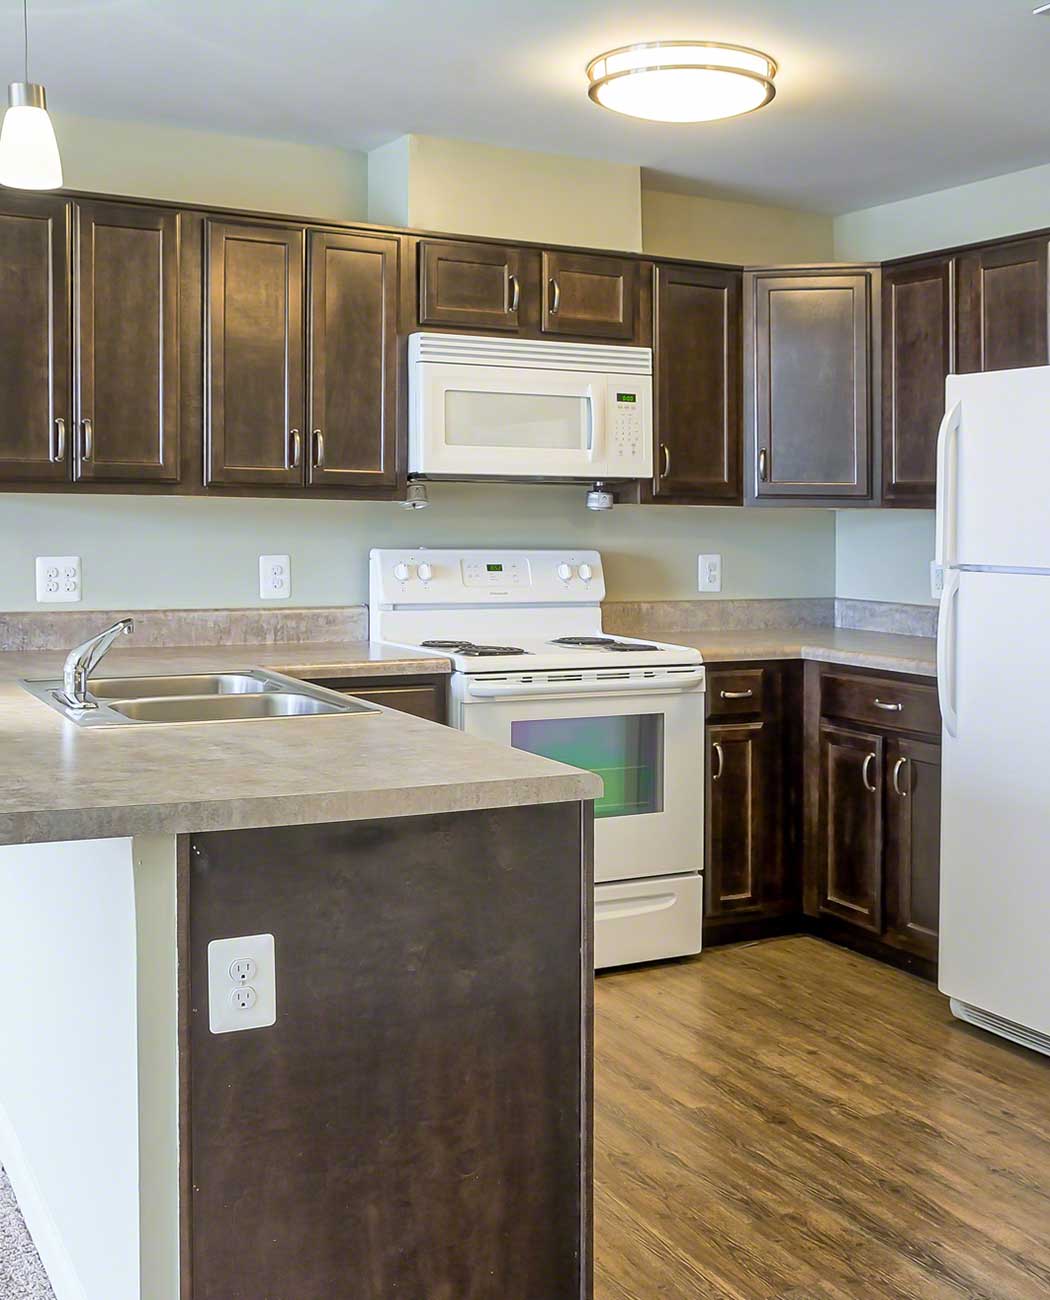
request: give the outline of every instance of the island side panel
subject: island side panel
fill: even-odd
[[[193,837],[189,868],[188,1122],[193,1192],[187,1215],[193,1300],[387,1300],[398,1295],[445,1300],[576,1300],[590,1296],[590,805],[570,803],[366,822],[206,834]],[[208,1024],[207,945],[212,938],[262,933],[276,936],[277,1022],[269,1028],[213,1036]]]

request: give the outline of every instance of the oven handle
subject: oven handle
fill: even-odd
[[[630,680],[612,678],[602,680],[531,683],[485,682],[467,681],[466,696],[477,698],[513,697],[615,693],[619,694],[625,691],[658,690],[666,693],[679,691],[703,685],[705,673],[703,666],[671,677],[646,678]]]

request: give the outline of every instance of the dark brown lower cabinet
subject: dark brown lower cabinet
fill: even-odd
[[[707,862],[708,916],[723,915],[757,910],[762,905],[761,881],[768,851],[768,798],[769,734],[763,721],[735,725],[711,727],[708,732],[709,770],[709,833]]]
[[[820,851],[819,910],[879,934],[882,928],[882,880],[883,828],[881,790],[884,740],[880,735],[826,724],[820,729]]]
[[[447,719],[448,674],[435,675],[326,679],[313,679],[315,684],[435,722],[445,724]]]
[[[930,959],[937,958],[940,867],[941,754],[940,745],[899,737],[888,744],[886,756],[886,868],[888,936],[893,943]]]

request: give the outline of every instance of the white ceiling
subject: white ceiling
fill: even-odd
[[[30,0],[31,76],[46,83],[52,108],[94,116],[150,120],[354,149],[368,149],[409,131],[642,164],[664,186],[837,213],[1050,161],[1047,106],[1050,17],[1033,18],[1031,0],[642,0],[182,0]],[[609,46],[667,37],[722,40],[759,47],[780,61],[775,102],[755,115],[721,123],[673,126],[635,122],[594,107],[585,95],[587,59]],[[21,78],[21,5],[19,0],[0,0],[0,80]]]

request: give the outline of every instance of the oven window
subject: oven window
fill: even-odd
[[[448,390],[445,394],[445,425],[444,438],[446,445],[488,448],[508,448],[586,450],[590,442],[591,403],[589,397],[583,396]]]
[[[604,780],[604,794],[595,804],[595,817],[632,816],[663,812],[663,714],[627,715],[595,717],[518,720],[511,724],[512,746],[598,774]]]

